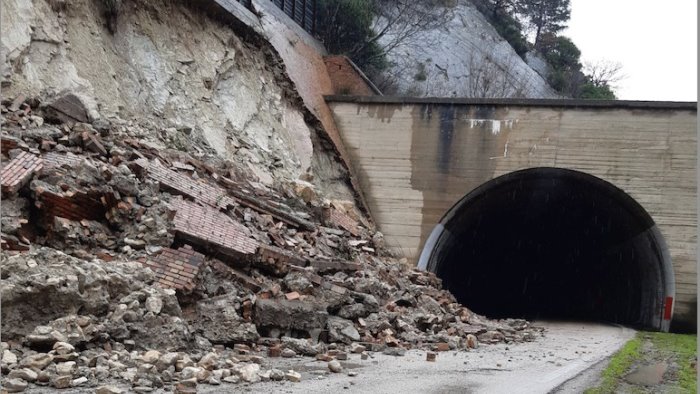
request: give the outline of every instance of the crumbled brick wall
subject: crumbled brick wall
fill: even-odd
[[[193,250],[188,244],[176,250],[168,248],[166,248],[153,259],[143,259],[142,264],[149,268],[154,272],[157,279],[157,283],[164,287],[191,291],[196,286],[196,278],[201,265],[204,261],[204,255]]]
[[[50,169],[59,167],[63,165],[68,165],[73,166],[81,163],[82,159],[75,155],[69,153],[67,154],[63,154],[56,152],[50,152],[43,156],[44,164],[44,169]]]
[[[43,210],[44,214],[51,216],[57,216],[72,220],[79,221],[83,219],[94,220],[100,220],[105,218],[106,207],[101,203],[99,196],[91,196],[86,193],[69,191],[59,194],[40,188],[36,188],[37,207]]]
[[[350,95],[371,96],[377,94],[350,63],[349,58],[339,55],[337,56],[328,56],[324,57],[324,62],[332,83],[333,93],[339,95]]]
[[[207,246],[213,247],[225,254],[231,254],[243,257],[250,256],[256,253],[259,243],[245,234],[243,226],[237,223],[222,212],[214,208],[201,205],[177,198],[170,203],[176,211],[174,222],[174,230],[196,242],[200,242]]]
[[[357,236],[359,235],[359,229],[356,221],[355,221],[347,215],[333,208],[326,208],[323,213],[324,219],[327,225],[341,228],[351,233],[352,235]]]
[[[196,180],[186,175],[168,169],[157,160],[149,162],[143,159],[137,161],[136,164],[147,170],[148,177],[160,183],[166,189],[176,193],[205,203],[212,206],[224,208],[234,204],[234,200],[229,197],[225,189],[205,182]]]
[[[43,160],[39,157],[27,152],[21,152],[20,154],[4,166],[0,175],[1,189],[3,194],[11,194],[15,193],[28,182],[30,181],[34,173],[41,170],[43,166]]]

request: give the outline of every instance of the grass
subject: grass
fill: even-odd
[[[697,335],[674,334],[653,332],[638,332],[635,338],[626,343],[611,359],[608,365],[602,374],[601,383],[598,387],[586,389],[585,394],[602,394],[615,393],[623,376],[630,372],[635,362],[653,362],[660,358],[666,359],[671,358],[679,365],[678,373],[672,381],[666,381],[665,385],[676,386],[673,392],[690,393],[697,393],[697,379],[695,370],[691,365],[697,354]],[[633,392],[646,392],[640,387],[632,387]],[[645,348],[650,350],[642,350],[644,344],[651,344]]]
[[[601,385],[595,388],[591,388],[584,391],[584,394],[603,394],[614,393],[619,378],[622,377],[635,361],[641,359],[641,353],[642,341],[638,333],[636,337],[625,344],[611,359],[609,364],[603,372]]]
[[[656,348],[663,352],[676,355],[678,363],[680,367],[678,374],[679,385],[683,392],[696,392],[697,388],[697,378],[695,370],[691,365],[697,355],[697,335],[692,335],[657,333],[646,333]]]

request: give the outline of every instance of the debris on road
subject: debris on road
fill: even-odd
[[[460,305],[434,274],[407,267],[385,250],[383,236],[348,202],[327,200],[308,183],[270,187],[228,170],[222,165],[178,151],[156,150],[116,132],[99,132],[105,125],[90,123],[77,98],[68,94],[41,108],[29,106],[23,98],[3,101],[2,170],[3,223],[2,230],[2,371],[7,391],[20,392],[32,385],[60,388],[88,387],[102,393],[118,393],[122,388],[104,385],[106,379],[116,379],[140,393],[164,387],[180,392],[196,392],[197,386],[276,380],[301,381],[301,373],[270,368],[270,358],[310,356],[326,362],[331,372],[342,372],[341,360],[366,359],[371,351],[400,356],[413,347],[439,351],[474,349],[478,343],[533,341],[541,330],[522,320],[489,320]],[[45,125],[42,115],[59,124]],[[435,361],[435,353],[428,352],[426,361]]]

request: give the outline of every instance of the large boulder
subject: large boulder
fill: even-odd
[[[246,321],[239,315],[234,306],[239,301],[235,294],[228,294],[223,296],[207,299],[198,302],[196,306],[196,320],[191,322],[193,328],[212,343],[217,344],[250,343],[257,341],[259,335],[254,324]]]
[[[255,322],[259,327],[266,328],[277,328],[285,330],[299,330],[309,332],[321,331],[325,326],[328,316],[324,305],[312,302],[265,299],[261,299],[256,302],[255,307]]]

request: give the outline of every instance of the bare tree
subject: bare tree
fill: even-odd
[[[372,56],[378,57],[386,54],[398,46],[409,42],[423,32],[438,28],[444,25],[452,19],[455,2],[448,0],[425,0],[421,1],[409,0],[376,0],[374,4],[375,19],[372,24],[372,30],[374,34],[369,40],[359,43],[351,52],[356,53],[362,53],[369,45],[378,44],[382,50]]]
[[[623,67],[621,63],[608,60],[600,60],[595,62],[584,62],[583,70],[587,77],[590,83],[597,87],[608,87],[612,89],[616,89],[616,84],[627,77],[622,72]]]
[[[517,77],[514,72],[515,65],[512,60],[507,63],[502,65],[495,63],[490,55],[482,57],[471,57],[469,63],[469,68],[464,88],[467,97],[482,98],[507,98],[524,97],[527,90],[527,83],[522,79]]]

